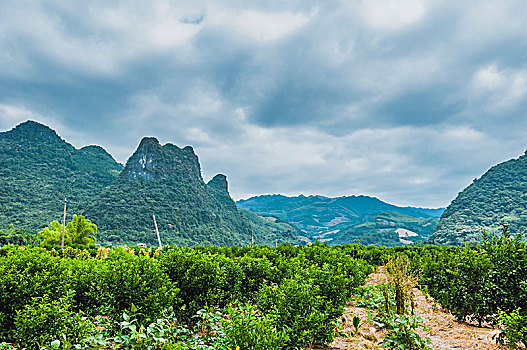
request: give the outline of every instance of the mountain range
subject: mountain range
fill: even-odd
[[[412,243],[420,240],[425,241],[433,234],[433,229],[444,209],[432,209],[412,207],[400,207],[384,202],[377,198],[366,196],[348,196],[331,198],[318,195],[289,197],[281,195],[263,195],[236,202],[238,206],[260,215],[275,216],[296,226],[308,236],[315,240],[326,241],[330,244],[357,243],[383,245],[391,246]]]
[[[172,144],[161,145],[156,138],[143,138],[136,150],[124,166],[115,161],[101,146],[89,146],[77,149],[65,141],[50,128],[34,121],[27,121],[0,135],[0,229],[11,224],[35,233],[55,220],[62,221],[63,198],[67,196],[68,218],[73,214],[83,214],[98,226],[97,238],[100,243],[125,244],[139,243],[156,244],[153,218],[155,214],[163,243],[187,245],[198,244],[212,244],[221,246],[251,244],[274,244],[286,241],[300,243],[299,230],[285,222],[256,215],[237,208],[228,191],[228,185],[225,175],[218,174],[205,184],[198,159],[191,146],[181,148]]]
[[[170,143],[162,145],[153,137],[144,137],[125,165],[120,164],[100,146],[91,145],[77,149],[63,139],[51,128],[34,121],[27,121],[6,132],[0,133],[0,230],[11,224],[36,234],[54,220],[61,221],[64,199],[67,195],[67,211],[69,219],[74,214],[83,214],[98,226],[97,238],[100,243],[131,244],[142,242],[152,245],[156,244],[153,218],[155,214],[163,243],[187,245],[208,244],[221,246],[251,244],[275,244],[287,241],[296,244],[325,240],[330,244],[359,243],[391,246],[426,241],[442,244],[460,244],[481,239],[483,229],[492,234],[501,232],[500,220],[508,224],[513,232],[526,232],[527,225],[527,154],[494,166],[460,193],[446,209],[440,208],[434,209],[396,206],[368,196],[349,196],[341,197],[264,195],[234,202],[228,191],[228,183],[225,175],[219,173],[206,183],[202,177],[199,160],[191,146],[181,148]]]

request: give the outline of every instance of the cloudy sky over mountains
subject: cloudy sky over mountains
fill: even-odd
[[[6,130],[29,118],[45,123],[76,147],[96,143],[106,148],[118,161],[125,162],[145,135],[182,146],[192,145],[199,156],[206,181],[220,171],[228,176],[231,194],[237,199],[263,193],[343,195],[368,194],[399,205],[444,206],[475,178],[497,163],[524,153],[527,146],[527,4],[522,0],[451,1],[447,0],[279,1],[35,1],[3,0],[0,13],[0,130]]]

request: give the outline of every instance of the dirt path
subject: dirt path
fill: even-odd
[[[451,349],[462,350],[502,350],[508,348],[495,344],[491,337],[499,331],[491,328],[480,328],[469,324],[458,322],[454,316],[441,310],[439,306],[434,306],[432,299],[424,296],[420,290],[415,289],[417,315],[425,319],[424,325],[433,329],[429,332],[418,331],[421,336],[430,338],[432,342],[431,347],[435,350],[447,350]],[[344,330],[353,334],[352,320],[354,316],[360,317],[362,326],[357,335],[346,338],[338,337],[325,349],[329,350],[348,349],[382,349],[380,343],[384,337],[383,333],[368,325],[368,309],[356,307],[350,304],[346,308],[342,321],[344,325]],[[367,279],[366,285],[381,284],[385,280],[382,269],[378,273],[374,273]]]

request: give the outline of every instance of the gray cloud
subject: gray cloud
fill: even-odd
[[[431,88],[421,87],[420,89],[405,91],[401,95],[397,95],[390,99],[380,106],[379,110],[373,112],[378,118],[388,125],[408,125],[419,126],[439,124],[458,114],[463,110],[464,104],[460,97],[451,95],[450,91],[451,85],[445,86],[439,84]]]
[[[470,2],[422,0],[374,0],[365,2],[257,1],[197,1],[184,4],[163,1],[115,3],[104,1],[34,1],[24,4],[5,0],[0,15],[0,128],[7,129],[26,119],[36,119],[48,124],[76,146],[97,142],[124,163],[143,136],[157,136],[161,141],[194,146],[201,160],[205,179],[221,171],[229,176],[231,193],[237,198],[264,193],[344,195],[367,193],[395,203],[424,206],[446,205],[469,182],[495,163],[520,155],[527,146],[527,69],[526,4],[522,1],[482,1]]]

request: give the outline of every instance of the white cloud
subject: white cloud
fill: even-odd
[[[501,87],[504,83],[504,79],[503,74],[499,73],[495,65],[489,65],[478,70],[475,75],[474,80],[475,86],[486,89],[491,90]]]
[[[208,133],[205,131],[201,129],[196,127],[192,127],[187,130],[187,134],[188,140],[192,142],[193,143],[197,142],[200,143],[210,143],[211,139]]]
[[[208,21],[212,26],[225,27],[231,27],[239,34],[248,36],[255,40],[266,41],[271,41],[279,39],[293,32],[306,24],[316,13],[316,11],[307,16],[302,13],[294,13],[289,11],[277,12],[266,12],[247,9],[242,10],[222,9],[216,9],[210,12]]]
[[[394,30],[413,23],[422,18],[426,12],[426,1],[420,0],[369,0],[361,2],[361,12],[367,23],[375,29],[388,30]]]
[[[448,127],[437,130],[410,127],[386,129],[363,129],[344,136],[331,136],[308,128],[286,129],[269,129],[246,124],[239,126],[239,136],[222,143],[213,143],[214,147],[198,147],[197,151],[202,161],[205,178],[209,178],[227,168],[238,168],[243,170],[228,173],[231,193],[237,198],[245,198],[258,193],[281,193],[290,195],[305,194],[321,194],[331,196],[362,194],[382,196],[383,199],[403,205],[419,203],[430,206],[446,205],[444,196],[434,194],[438,184],[457,193],[456,182],[446,186],[443,179],[452,177],[452,168],[445,166],[438,169],[436,161],[444,165],[463,162],[464,172],[496,152],[501,147],[489,141],[486,135],[466,127]],[[463,174],[463,184],[474,175]]]
[[[479,104],[485,108],[499,111],[503,109],[511,108],[524,101],[527,91],[527,70],[521,70],[507,68],[501,70],[495,65],[488,65],[477,70],[473,78],[472,85],[474,89],[473,96],[475,103]]]
[[[36,119],[49,125],[74,144],[99,143],[124,162],[143,136],[156,136],[163,142],[194,146],[201,159],[205,178],[220,172],[227,174],[235,197],[272,192],[334,195],[361,194],[377,195],[398,204],[445,205],[463,186],[495,163],[524,152],[527,127],[527,71],[522,48],[527,46],[527,7],[522,0],[473,2],[418,0],[366,0],[361,2],[269,1],[206,1],[176,2],[165,0],[114,2],[103,1],[34,1],[25,6],[14,0],[5,0],[0,15],[0,128],[7,129],[26,119]]]

